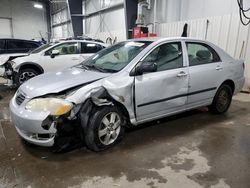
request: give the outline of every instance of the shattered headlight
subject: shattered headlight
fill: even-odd
[[[50,113],[50,115],[59,116],[64,114],[68,112],[72,109],[73,105],[73,104],[63,99],[55,98],[38,98],[30,101],[26,104],[25,108],[30,111],[34,111],[41,112],[41,111]]]

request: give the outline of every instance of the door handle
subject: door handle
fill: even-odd
[[[216,69],[217,70],[221,70],[224,69],[220,66],[217,66]]]
[[[184,77],[188,75],[186,72],[182,71],[176,75],[178,76],[176,77]]]

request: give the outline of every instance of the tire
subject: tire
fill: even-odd
[[[122,114],[120,110],[120,109],[115,106],[107,106],[103,107],[97,108],[97,110],[90,118],[90,120],[88,126],[86,127],[84,131],[85,135],[85,141],[86,145],[90,150],[95,151],[101,151],[110,148],[122,139],[124,135],[124,131],[125,119]],[[113,118],[113,120],[111,120],[111,115]]]
[[[229,108],[231,104],[233,93],[232,89],[229,85],[225,84],[223,84],[218,90],[216,93],[215,97],[214,97],[212,105],[209,107],[212,113],[217,114],[223,114],[228,111]]]
[[[35,70],[31,68],[24,68],[26,69],[21,69],[17,74],[15,78],[15,83],[18,87],[19,86],[31,78],[35,77],[36,76],[40,74]]]

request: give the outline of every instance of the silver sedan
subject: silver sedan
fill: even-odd
[[[103,50],[76,66],[59,72],[47,73],[31,79],[22,85],[18,90],[10,103],[10,108],[12,120],[19,135],[28,142],[42,146],[51,146],[64,147],[66,142],[70,142],[74,139],[79,138],[79,142],[85,143],[89,149],[96,151],[104,150],[114,145],[123,137],[125,128],[203,106],[208,106],[213,113],[222,114],[226,112],[231,104],[232,96],[241,90],[244,84],[244,61],[235,60],[221,49],[210,42],[188,38],[148,38],[121,42]],[[67,137],[71,134],[71,139]]]

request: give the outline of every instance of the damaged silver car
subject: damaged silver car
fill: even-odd
[[[232,96],[242,89],[244,82],[244,63],[231,57],[218,47],[208,42],[200,40],[187,38],[149,38],[145,39],[139,39],[122,42],[101,51],[78,65],[60,72],[48,73],[33,78],[22,85],[18,90],[10,103],[11,118],[19,135],[27,142],[42,146],[53,146],[64,147],[71,142],[77,142],[84,143],[90,150],[99,151],[111,147],[123,137],[125,127],[134,126],[142,123],[203,106],[209,106],[212,112],[219,114],[225,113],[231,104]]]

